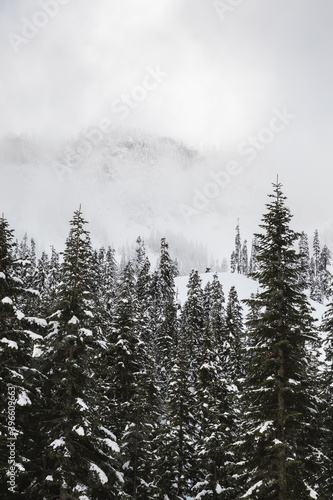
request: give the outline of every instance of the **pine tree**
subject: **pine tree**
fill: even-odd
[[[45,282],[43,285],[44,290],[41,293],[41,311],[44,316],[49,316],[53,312],[56,305],[56,297],[58,285],[60,284],[61,278],[61,274],[59,258],[59,254],[52,245],[51,250],[51,255]]]
[[[156,364],[159,368],[159,380],[162,398],[165,397],[170,377],[170,373],[172,362],[172,354],[177,333],[177,308],[174,283],[175,271],[174,263],[171,258],[166,240],[162,237],[161,241],[160,258],[158,267],[151,280],[151,305],[150,309],[152,322],[151,327],[152,328],[156,352]]]
[[[257,258],[257,244],[256,237],[254,237],[252,243],[250,260],[249,267],[249,274],[250,276],[257,271],[258,267]]]
[[[253,352],[245,386],[244,401],[247,408],[246,417],[246,431],[243,436],[246,460],[247,492],[242,496],[254,499],[300,500],[311,498],[316,464],[313,450],[316,444],[316,428],[315,421],[318,416],[316,404],[313,394],[313,376],[307,348],[313,344],[313,323],[310,307],[303,291],[304,285],[299,283],[300,259],[292,246],[299,236],[288,227],[292,216],[284,203],[285,198],[281,191],[281,185],[276,183],[261,226],[265,233],[256,235],[258,243],[258,256],[259,270],[255,275],[262,288],[256,298],[248,301],[249,305],[258,307],[260,317],[251,323],[250,334],[253,338]]]
[[[299,278],[300,282],[304,283],[307,287],[309,285],[310,269],[310,256],[309,251],[308,238],[307,234],[303,231],[300,236],[299,242],[299,246],[300,264],[302,267]]]
[[[183,307],[181,319],[181,327],[187,340],[189,348],[189,354],[193,376],[196,377],[196,370],[198,367],[201,354],[204,325],[204,297],[201,285],[202,281],[197,270],[192,270],[189,279],[187,287],[188,289],[186,302]]]
[[[159,498],[166,500],[185,500],[190,494],[198,476],[195,444],[197,440],[197,430],[194,410],[196,401],[194,394],[190,363],[188,341],[183,332],[180,332],[177,345],[174,352],[174,363],[171,370],[170,379],[163,418],[159,429],[158,444],[158,458],[155,468]]]
[[[233,398],[230,390],[230,386],[225,376],[225,368],[220,357],[220,340],[223,327],[221,294],[218,293],[216,304],[213,298],[211,321],[204,329],[203,348],[198,377],[195,388],[196,400],[196,417],[198,421],[199,431],[197,449],[199,476],[198,481],[193,488],[197,498],[216,499],[228,499],[235,498],[234,481],[232,477],[232,464],[234,460],[234,455],[230,448],[235,436],[234,424],[236,420],[236,416],[232,408],[231,402]]]
[[[320,257],[319,265],[320,281],[321,291],[323,298],[329,298],[330,293],[331,275],[330,270],[329,272],[328,267],[331,263],[331,252],[326,245],[324,245],[321,252]]]
[[[124,473],[124,491],[128,498],[150,499],[155,489],[153,482],[151,465],[154,461],[153,455],[154,451],[153,444],[155,440],[158,415],[159,398],[151,340],[150,320],[147,305],[149,301],[149,263],[146,259],[135,283],[134,269],[130,261],[125,267],[119,283],[114,312],[104,366],[103,383],[106,387],[109,401],[105,409],[109,415],[105,417],[115,423],[115,431],[118,436]]]
[[[322,290],[320,276],[320,254],[321,254],[319,238],[318,234],[318,230],[315,230],[313,241],[313,255],[310,262],[310,297],[314,300],[322,303],[323,299],[323,295]]]
[[[235,287],[232,286],[229,292],[226,310],[225,325],[224,346],[223,358],[228,372],[228,379],[230,383],[234,384],[239,388],[241,384],[241,380],[244,375],[244,364],[242,356],[243,326],[242,307],[239,301],[237,292]]]
[[[61,267],[62,281],[57,290],[55,299],[56,311],[49,317],[50,327],[42,347],[41,363],[46,380],[43,389],[46,400],[45,413],[41,423],[41,428],[45,438],[45,458],[44,475],[42,483],[44,496],[65,500],[85,495],[89,498],[103,499],[112,496],[116,498],[120,491],[117,456],[118,446],[109,430],[102,425],[99,419],[99,402],[96,398],[96,393],[94,380],[99,359],[100,346],[103,336],[99,323],[98,312],[94,298],[91,272],[92,266],[92,251],[89,233],[85,228],[86,223],[79,209],[74,213]]]
[[[39,454],[36,450],[38,439],[37,429],[35,425],[36,417],[36,409],[40,403],[41,395],[39,390],[41,383],[41,376],[35,366],[33,356],[34,340],[41,337],[37,320],[26,317],[19,308],[20,300],[25,295],[24,284],[18,276],[22,273],[16,271],[18,262],[14,258],[13,232],[3,215],[0,219],[0,361],[1,365],[0,378],[0,388],[3,395],[1,407],[0,433],[1,437],[1,472],[3,480],[2,498],[15,498],[15,494],[28,496],[29,484],[35,480],[36,471],[40,465],[39,460]]]
[[[235,244],[235,248],[231,255],[231,272],[235,272],[240,273],[242,272],[242,249],[240,233],[239,222],[238,220],[236,228]]]
[[[325,361],[323,377],[323,402],[322,406],[323,424],[322,449],[324,459],[322,464],[321,473],[319,480],[319,499],[328,499],[332,497],[333,493],[333,480],[332,476],[333,458],[333,371],[333,301],[331,300],[326,309],[321,327],[326,336],[325,345]]]
[[[135,253],[136,251],[135,266],[135,272],[137,276],[141,270],[146,258],[145,244],[141,237],[139,236],[136,241],[136,246]]]
[[[247,244],[247,240],[245,240],[242,247],[241,256],[241,267],[240,265],[241,270],[240,272],[246,276],[248,275],[249,269],[248,257]]]

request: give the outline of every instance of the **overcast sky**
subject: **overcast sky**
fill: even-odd
[[[323,234],[331,231],[331,187],[333,163],[333,56],[333,0],[230,0],[216,2],[204,0],[0,0],[1,35],[0,135],[24,132],[48,137],[64,137],[74,135],[89,124],[97,124],[105,119],[141,128],[146,131],[174,137],[194,146],[214,146],[238,156],[241,146],[245,163],[251,156],[244,153],[251,137],[260,135],[266,143],[259,142],[256,158],[247,165],[254,175],[247,178],[247,186],[266,190],[278,172],[294,211],[314,224],[316,219]],[[275,119],[272,134],[261,131],[271,126],[276,112],[293,118]],[[130,103],[124,104],[126,97],[132,95]],[[314,199],[309,203],[310,193]]]

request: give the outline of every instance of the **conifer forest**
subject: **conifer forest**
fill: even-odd
[[[93,249],[87,223],[80,208],[73,214],[63,252],[36,253],[34,240],[17,240],[4,214],[0,219],[0,243],[1,425],[2,499],[79,500],[133,499],[144,500],[241,500],[328,500],[333,498],[333,423],[332,400],[333,374],[333,308],[329,248],[321,246],[316,231],[311,258],[307,234],[293,232],[291,211],[287,208],[281,184],[277,182],[271,191],[248,259],[246,243],[241,244],[239,224],[236,229],[235,247],[230,260],[231,273],[244,275],[258,282],[257,292],[242,302],[234,285],[226,297],[223,288],[223,275],[212,272],[211,279],[203,288],[199,272],[193,268],[188,278],[186,300],[181,303],[176,291],[177,263],[170,255],[167,241],[162,237],[156,269],[151,267],[142,238],[138,237],[134,259],[117,261],[112,247]],[[315,321],[309,298],[324,304],[327,310],[320,321]]]

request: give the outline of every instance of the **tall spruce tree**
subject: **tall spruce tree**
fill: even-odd
[[[326,500],[333,497],[333,479],[332,475],[333,463],[333,301],[331,300],[325,312],[322,324],[322,330],[326,333],[325,352],[326,360],[323,381],[323,398],[324,402],[322,411],[323,417],[323,429],[322,450],[324,459],[322,465],[321,476],[319,479],[319,485],[320,499]]]
[[[235,436],[235,425],[236,417],[232,405],[232,389],[225,376],[226,368],[220,355],[224,326],[222,311],[221,289],[216,286],[215,280],[210,322],[206,324],[203,334],[203,348],[195,388],[197,425],[199,430],[197,437],[197,443],[196,447],[198,459],[198,482],[192,487],[197,499],[231,499],[235,498],[234,480],[232,476],[232,465],[234,461],[234,454],[230,448]]]
[[[86,223],[80,209],[74,213],[64,253],[61,269],[62,279],[55,298],[56,310],[49,318],[50,327],[42,347],[41,362],[46,380],[43,389],[46,400],[44,416],[41,423],[41,429],[45,439],[45,453],[44,476],[42,482],[42,490],[46,498],[57,498],[64,500],[83,497],[101,499],[120,496],[120,475],[118,471],[117,455],[118,447],[109,430],[103,426],[99,418],[100,404],[96,399],[95,378],[103,334],[100,327],[98,310],[94,301],[92,277],[92,251],[89,233],[85,228]]]
[[[186,500],[191,495],[193,485],[198,481],[198,466],[196,458],[197,424],[195,413],[196,400],[193,387],[189,354],[188,339],[181,330],[175,347],[173,356],[174,362],[171,371],[164,411],[161,422],[157,442],[158,446],[157,461],[155,466],[157,485],[159,494],[157,498],[165,500]]]
[[[2,482],[2,498],[30,497],[30,486],[35,480],[37,472],[40,467],[38,444],[38,429],[36,425],[36,411],[40,404],[41,395],[40,391],[41,381],[41,376],[35,365],[33,357],[34,341],[40,337],[38,323],[43,323],[35,318],[27,318],[19,308],[25,295],[25,284],[20,277],[22,273],[15,270],[20,263],[14,260],[14,253],[13,232],[3,215],[0,219],[0,371],[0,387],[2,395],[0,428],[1,442],[1,456],[0,463]]]
[[[250,498],[254,500],[301,500],[315,497],[315,459],[317,407],[313,392],[313,379],[312,366],[308,351],[314,340],[311,310],[303,290],[305,286],[299,282],[300,258],[293,248],[298,236],[289,226],[291,215],[281,190],[281,183],[273,184],[274,190],[261,226],[264,234],[257,234],[257,257],[259,268],[255,275],[261,286],[261,290],[254,299],[248,300],[250,307],[259,309],[258,318],[249,323],[249,333],[253,340],[251,363],[248,368],[244,399],[248,409],[245,415],[246,422],[244,435],[245,463],[247,482],[243,498]]]

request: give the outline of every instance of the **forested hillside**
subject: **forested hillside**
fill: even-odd
[[[317,231],[314,236],[311,256],[307,235],[294,232],[281,184],[273,185],[258,233],[254,235],[249,254],[246,241],[241,242],[239,223],[236,228],[235,248],[232,252],[226,290],[219,264],[208,269],[205,279],[193,268],[188,277],[179,277],[178,258],[171,258],[167,238],[161,237],[157,266],[151,266],[142,238],[137,238],[134,255],[124,251],[120,260],[112,247],[94,249],[81,208],[73,214],[63,253],[58,253],[55,248],[36,256],[36,241],[16,241],[13,230],[4,215],[0,218],[0,379],[2,394],[0,431],[1,441],[2,499],[81,500],[117,499],[160,500],[210,499],[229,500],[330,500],[333,496],[332,466],[333,456],[332,372],[333,354],[333,309],[329,248],[321,248]],[[322,321],[316,321],[308,297],[327,308]]]

